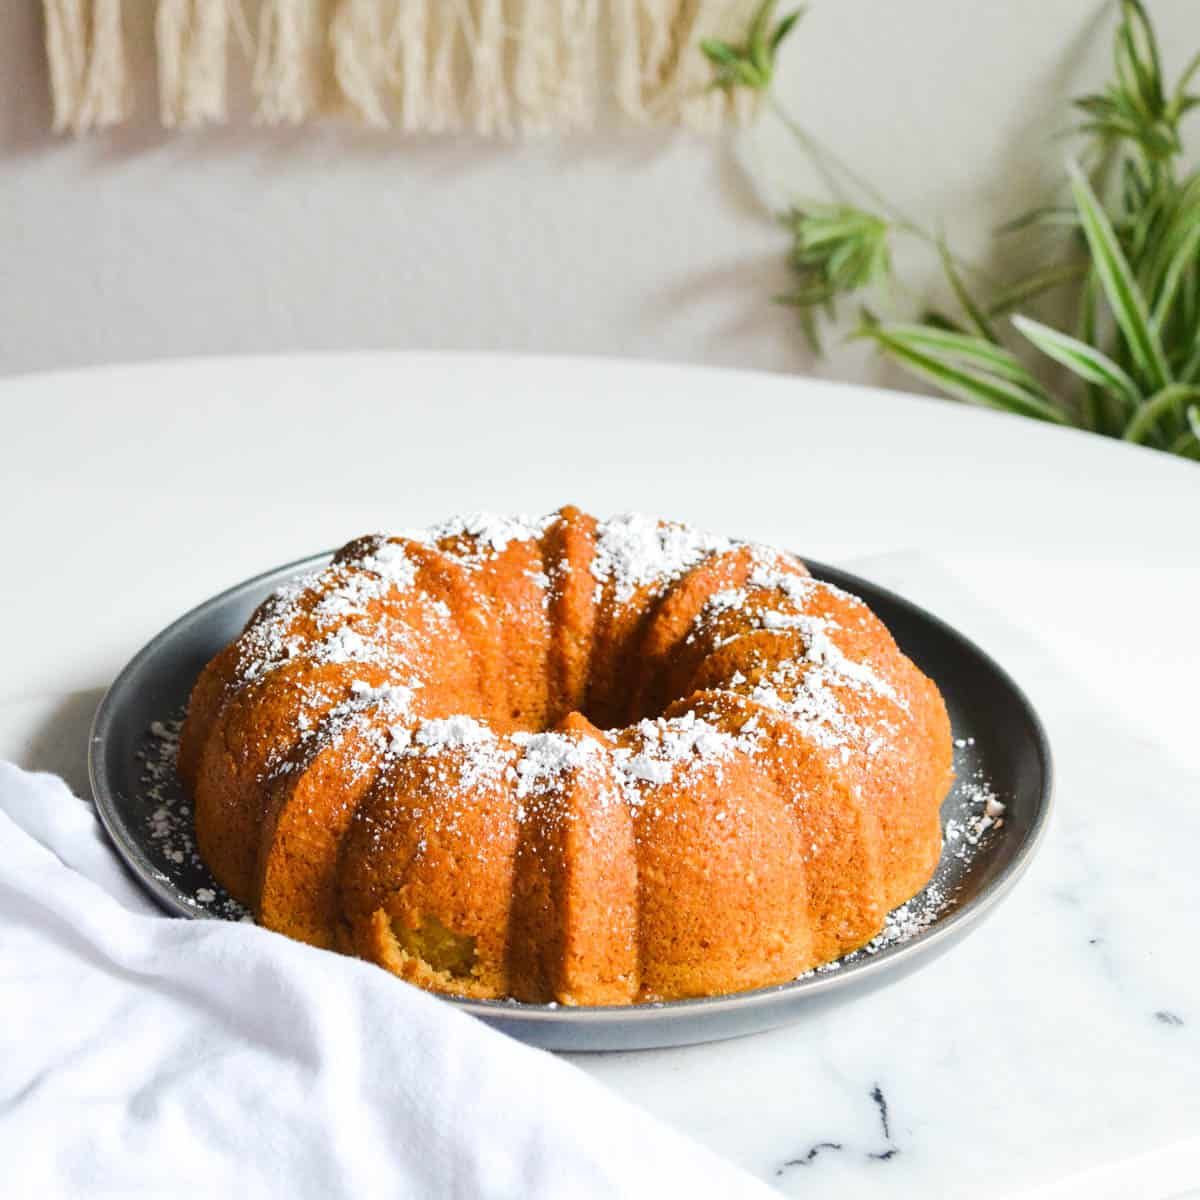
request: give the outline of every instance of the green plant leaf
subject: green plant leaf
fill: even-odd
[[[732,46],[725,42],[715,39],[704,39],[699,43],[701,51],[717,66],[732,66],[738,62],[739,56]]]
[[[1133,276],[1112,226],[1086,177],[1075,162],[1068,164],[1070,182],[1083,228],[1097,273],[1114,317],[1123,334],[1133,360],[1150,388],[1158,389],[1169,385],[1171,378],[1166,358],[1157,334],[1151,326],[1145,300]]]
[[[885,327],[890,336],[904,340],[908,345],[930,352],[947,362],[1006,380],[1020,387],[1036,399],[1048,399],[1036,379],[1007,348],[971,333],[946,328],[940,323],[915,324],[890,321]]]
[[[1167,448],[1170,453],[1192,460],[1200,460],[1200,438],[1189,430],[1179,435]]]
[[[747,55],[754,66],[762,74],[769,75],[771,68],[771,58],[768,48],[767,29],[778,0],[764,0],[753,16],[747,36],[746,49]]]
[[[1173,414],[1182,415],[1189,401],[1200,400],[1200,387],[1186,384],[1172,384],[1157,393],[1145,402],[1131,418],[1123,434],[1124,440],[1137,443],[1145,443],[1147,438],[1164,418]]]
[[[1200,221],[1200,171],[1196,171],[1179,185],[1166,175],[1160,179],[1143,212],[1138,215],[1132,226],[1130,253],[1131,264],[1135,264],[1140,285],[1152,309],[1156,307],[1174,257]]]
[[[704,39],[699,42],[700,50],[716,68],[709,89],[730,90],[740,87],[759,92],[767,91],[773,78],[776,53],[804,10],[799,8],[784,18],[772,29],[772,22],[778,0],[763,0],[750,19],[744,44],[738,45],[716,39]]]
[[[1198,51],[1189,62],[1177,83],[1168,108],[1171,117],[1176,122],[1188,111],[1200,103],[1200,97],[1191,96],[1187,93],[1187,89],[1192,79],[1200,69],[1200,51]]]
[[[920,327],[927,327],[964,336],[970,336],[962,326],[942,312],[935,309],[926,309],[921,315],[919,323]]]
[[[1125,243],[1130,261],[1140,263],[1152,256],[1150,252],[1160,244],[1164,223],[1169,223],[1171,198],[1166,189],[1147,192],[1140,188],[1135,200],[1126,200],[1126,209],[1133,216],[1124,224]]]
[[[933,383],[951,396],[964,401],[1061,424],[1069,423],[1063,413],[1050,402],[1030,394],[1027,390],[1004,379],[991,377],[962,368],[921,350],[907,338],[890,327],[881,325],[863,325],[858,336],[872,338],[885,351],[917,375]]]
[[[999,340],[984,310],[977,304],[964,283],[943,236],[939,236],[936,243],[944,274],[956,298],[966,314],[970,323],[981,336],[994,344]]]
[[[802,6],[781,19],[771,37],[769,45],[773,56],[783,42],[805,11]]]
[[[1195,383],[1200,382],[1200,338],[1197,338],[1195,346],[1190,356],[1179,373],[1180,382],[1189,383]]]
[[[788,259],[799,280],[798,287],[786,295],[784,301],[798,308],[825,308],[831,315],[835,313],[837,300],[872,285],[886,283],[890,275],[890,226],[887,221],[864,210],[845,205],[823,204],[790,210],[781,219],[793,238]],[[806,326],[806,334],[814,327],[810,321]]]
[[[1182,243],[1176,251],[1167,269],[1151,319],[1155,329],[1161,331],[1169,316],[1183,280],[1187,272],[1195,269],[1200,258],[1200,218],[1185,235]]]
[[[1092,135],[1079,153],[1090,174],[1074,163],[1067,168],[1073,206],[1048,205],[1020,216],[998,232],[1058,227],[1067,233],[1031,245],[1043,258],[1030,273],[999,288],[983,274],[968,274],[946,244],[899,211],[883,193],[811,136],[771,99],[778,116],[821,170],[834,202],[788,214],[789,260],[797,276],[797,288],[779,300],[796,307],[806,336],[815,346],[819,327],[845,297],[874,289],[886,298],[892,290],[892,240],[911,236],[936,247],[956,303],[953,317],[929,311],[918,324],[865,317],[857,336],[872,338],[882,352],[955,398],[1064,424],[1079,423],[1097,432],[1200,457],[1195,390],[1200,381],[1200,170],[1182,179],[1180,121],[1200,103],[1188,89],[1200,70],[1200,53],[1193,56],[1172,89],[1165,84],[1157,41],[1144,0],[1119,0],[1119,21],[1112,40],[1114,70],[1108,83],[1074,102],[1080,130]],[[712,59],[723,85],[769,88],[775,49],[795,25],[797,13],[776,22],[776,2],[758,4],[744,45],[724,43]],[[1033,349],[1067,368],[1061,395],[1051,393],[1000,339],[999,320],[1058,287],[1076,313],[1074,336],[1027,317],[1014,318],[1016,328]],[[883,217],[858,208],[844,196],[861,199]]]
[[[1110,404],[1107,394],[1095,384],[1084,383],[1081,411],[1085,427],[1109,436],[1118,436],[1123,430],[1125,420],[1124,411]],[[1079,299],[1076,333],[1079,340],[1089,345],[1095,345],[1097,337],[1098,300],[1099,286],[1094,268],[1089,268],[1084,280]]]
[[[1074,208],[1054,205],[1046,205],[1029,210],[1010,221],[996,228],[997,235],[1002,236],[1023,231],[1035,225],[1065,226],[1078,227],[1078,217]]]
[[[1132,413],[1143,399],[1135,383],[1121,367],[1093,346],[1030,318],[1018,315],[1012,318],[1014,326],[1041,351],[1087,382],[1097,385],[1116,398]]]
[[[1161,67],[1156,35],[1148,15],[1140,0],[1122,0],[1123,20],[1117,34],[1118,60],[1122,57],[1121,50],[1127,55],[1129,66],[1138,84],[1137,95],[1151,111],[1160,110],[1164,102]]]
[[[815,314],[822,301],[808,296],[800,297],[794,292],[776,295],[773,299],[774,303],[796,309],[804,337],[811,353],[819,357],[824,353]]]
[[[999,317],[1007,314],[1020,305],[1062,286],[1082,280],[1087,275],[1088,267],[1086,263],[1076,262],[1039,269],[1009,285],[992,296],[987,310],[990,317]]]

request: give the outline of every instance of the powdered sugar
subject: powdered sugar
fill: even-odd
[[[575,737],[553,732],[535,734],[514,734],[512,741],[522,749],[522,756],[516,765],[517,779],[516,796],[521,798],[550,789],[569,771],[584,769],[599,762],[602,757],[602,747],[596,739],[589,737]]]
[[[861,740],[861,729],[849,716],[820,673],[814,671],[800,673],[791,662],[780,665],[768,678],[753,685],[747,693],[751,700],[785,716],[803,733],[818,745],[831,750],[848,749],[852,741]],[[780,690],[787,694],[786,700]]]
[[[780,554],[762,547],[754,547],[755,566],[747,579],[748,586],[763,590],[780,592],[791,602],[798,605],[803,604],[817,584],[810,576],[798,573],[794,563],[792,570],[783,570],[780,566]]]
[[[687,525],[663,522],[641,514],[629,513],[600,523],[597,528],[595,552],[591,564],[592,574],[600,584],[612,580],[616,601],[626,602],[643,586],[674,578],[707,556],[725,552],[738,544],[730,539],[705,533]]]
[[[730,760],[737,752],[748,752],[758,744],[759,734],[745,727],[736,734],[723,730],[691,712],[675,717],[642,720],[629,734],[629,744],[613,752],[614,765],[627,780],[659,785],[671,782],[682,767],[689,770]],[[640,802],[640,793],[635,797]]]
[[[513,778],[514,751],[510,743],[501,740],[485,725],[467,715],[455,715],[450,717],[423,721],[413,730],[411,745],[397,751],[407,757],[447,759],[455,764],[456,774],[445,783],[445,799],[452,805],[461,796],[470,795],[481,788],[494,786],[499,780]]]
[[[495,736],[489,728],[468,715],[455,715],[447,718],[424,720],[414,731],[413,740],[417,745],[433,751],[495,741]]]
[[[892,687],[869,664],[849,659],[830,637],[830,631],[837,627],[830,619],[802,613],[796,614],[767,611],[757,615],[763,628],[774,631],[794,629],[800,633],[805,642],[803,660],[822,670],[827,677],[827,682],[839,686],[861,686],[904,707],[908,707]]]
[[[371,705],[380,704],[396,710],[407,711],[411,705],[417,688],[421,686],[419,682],[415,682],[410,685],[390,684],[375,686],[361,680],[354,680],[350,687],[352,696],[362,704]]]
[[[383,539],[372,553],[360,560],[361,566],[403,589],[409,588],[414,584],[417,574],[417,566],[405,553],[403,543]]]
[[[447,541],[457,538],[468,538],[473,543],[469,548],[460,550],[453,556],[468,566],[476,566],[501,553],[513,542],[533,541],[539,538],[554,518],[554,514],[538,518],[521,515],[512,516],[487,512],[472,512],[452,517],[429,530],[431,538],[436,541]]]
[[[251,920],[250,913],[215,885],[196,848],[192,806],[178,778],[177,763],[184,714],[180,711],[173,716],[152,722],[137,755],[142,765],[141,798],[145,805],[144,825],[146,850],[164,878],[174,884],[177,894],[193,908],[207,910],[210,915],[232,920]]]
[[[724,611],[740,609],[744,605],[746,598],[746,591],[739,589],[731,588],[719,591],[711,595],[708,600],[706,606],[710,614]]]
[[[351,628],[342,628],[331,634],[316,646],[313,652],[313,658],[316,663],[338,664],[369,661],[378,655],[376,645],[362,634]]]
[[[837,642],[841,627],[832,617],[810,610],[833,597],[852,606],[860,603],[829,585],[783,569],[779,561],[766,561],[762,548],[754,548],[755,564],[744,587],[723,589],[710,596],[689,636],[692,644],[701,639],[717,650],[752,637],[759,631],[784,634],[795,633],[794,646],[769,653],[756,647],[748,656],[766,668],[749,680],[739,667],[715,686],[730,689],[783,715],[807,737],[847,762],[857,753],[872,758],[884,747],[893,728],[876,704],[847,705],[846,695],[857,693],[885,700],[907,713],[907,701],[871,662],[850,657]]]
[[[412,743],[413,734],[411,729],[401,724],[394,724],[387,728],[386,733],[385,752],[391,755],[399,755],[409,748]]]
[[[947,822],[945,833],[948,851],[964,861],[986,837],[1003,827],[1007,805],[1000,801],[991,784],[981,773],[977,772],[962,782],[959,788],[971,807],[964,815],[953,818]]]
[[[657,785],[666,784],[674,777],[676,763],[670,759],[657,759],[650,754],[645,752],[634,755],[627,751],[618,751],[615,762],[619,770],[631,780],[638,780]]]

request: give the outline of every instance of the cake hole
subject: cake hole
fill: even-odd
[[[397,941],[406,953],[425,962],[436,971],[458,976],[470,976],[477,961],[476,940],[473,936],[458,934],[446,927],[436,917],[426,916],[419,928],[413,930],[393,919],[392,928]]]

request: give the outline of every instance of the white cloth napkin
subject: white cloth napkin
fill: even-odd
[[[616,1097],[566,1062],[518,1043],[365,963],[318,951],[246,924],[166,919],[142,894],[111,852],[90,805],[74,796],[59,778],[0,763],[0,1194],[13,1197],[89,1196],[510,1197],[766,1196],[770,1190],[743,1172]]]

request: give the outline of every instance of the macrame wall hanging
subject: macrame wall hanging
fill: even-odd
[[[118,124],[132,115],[131,38],[153,38],[157,65],[159,115],[168,128],[194,128],[227,120],[232,72],[244,71],[257,123],[297,124],[327,116],[348,116],[369,127],[424,134],[468,130],[487,137],[587,127],[610,96],[627,119],[640,123],[684,124],[710,129],[747,115],[753,99],[743,89],[732,95],[710,89],[711,67],[697,47],[703,37],[741,41],[759,0],[43,0],[55,128],[79,133]]]

